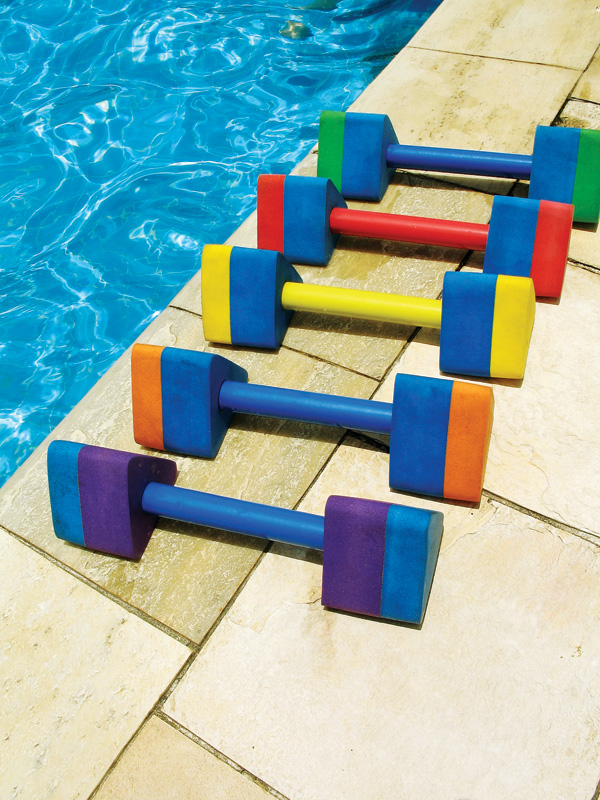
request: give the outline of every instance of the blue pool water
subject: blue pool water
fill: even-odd
[[[291,3],[256,0],[251,3],[157,0],[2,0],[0,10],[0,484],[65,415],[197,269],[203,243],[223,241],[255,206],[256,179],[260,172],[288,172],[316,141],[320,109],[347,107],[421,25],[442,0],[320,0]]]

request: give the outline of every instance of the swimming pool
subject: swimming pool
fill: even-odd
[[[7,0],[0,11],[0,169],[0,485],[9,476],[195,272],[203,243],[223,241],[255,206],[256,179],[260,172],[288,172],[315,143],[320,109],[347,107],[430,15],[442,0],[372,0],[305,0],[305,4],[258,1],[252,3],[97,0]]]

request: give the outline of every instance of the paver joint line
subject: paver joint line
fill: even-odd
[[[600,534],[595,534],[591,531],[588,531],[571,526],[558,519],[549,517],[524,506],[513,502],[484,488],[482,496],[506,506],[526,515],[538,520],[543,523],[561,530],[584,540],[590,543],[600,547]]]
[[[576,261],[569,259],[569,264],[573,266],[595,274],[600,274],[600,268],[593,265],[582,262]]]
[[[191,731],[169,715],[163,710],[158,710],[155,715],[164,722],[169,725],[175,730],[202,748],[237,772],[247,777],[278,800],[289,800],[289,798],[282,794],[263,780],[230,758],[224,753],[214,747]]]
[[[98,793],[106,782],[108,778],[118,765],[123,755],[132,745],[139,736],[147,723],[153,715],[158,716],[162,707],[170,695],[177,687],[181,682],[193,664],[198,654],[196,645],[196,651],[192,652],[181,668],[144,718],[133,735],[123,747],[117,755],[108,769],[90,795],[88,800],[92,800]]]
[[[165,625],[155,618],[145,613],[135,606],[128,603],[118,596],[111,593],[81,573],[72,568],[54,556],[0,523],[0,530],[6,533],[58,568],[75,578],[104,597],[158,630],[172,638],[196,653],[199,649],[199,644],[189,639],[173,629]]]
[[[340,365],[335,362],[326,359],[320,356],[311,353],[307,354],[300,350],[284,344],[281,349],[296,353],[300,355],[308,356],[318,362],[339,368]],[[379,379],[373,377],[347,366],[342,368],[356,375],[379,383]],[[378,385],[373,392],[374,393],[377,391]]]
[[[450,55],[461,56],[467,58],[510,63],[517,65],[522,64],[528,64],[534,66],[546,67],[554,69],[569,70],[580,76],[585,71],[573,67],[536,61],[526,60],[525,61],[512,58],[503,58],[498,56],[484,55],[475,55],[471,53],[466,53],[461,51],[437,49],[429,48],[421,46],[413,46],[409,45],[404,49],[419,50],[435,53],[444,53]],[[568,95],[573,91],[574,83]]]

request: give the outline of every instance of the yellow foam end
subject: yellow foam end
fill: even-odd
[[[230,258],[232,247],[223,245],[206,245],[203,249],[201,267],[202,316],[204,336],[207,341],[226,344],[231,344],[230,304]]]
[[[529,346],[535,315],[535,291],[533,281],[529,278],[504,275],[498,275],[495,299],[491,350],[490,371],[491,377],[521,379],[524,374]]]

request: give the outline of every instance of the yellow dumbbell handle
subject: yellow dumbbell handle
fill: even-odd
[[[442,301],[438,300],[343,288],[287,282],[283,286],[281,298],[282,306],[289,310],[315,312],[426,327],[441,328]]]

